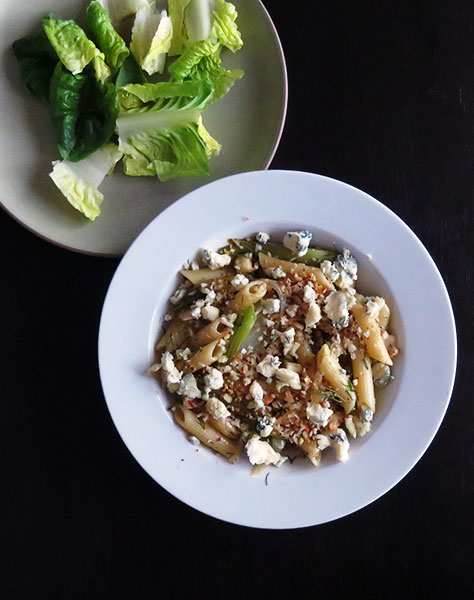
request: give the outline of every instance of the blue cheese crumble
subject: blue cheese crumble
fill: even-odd
[[[288,232],[285,236],[283,241],[283,245],[287,248],[293,252],[299,257],[304,256],[307,252],[312,238],[312,234],[306,230],[301,231],[296,231]]]

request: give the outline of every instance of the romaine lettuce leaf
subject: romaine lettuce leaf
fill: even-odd
[[[223,0],[215,0],[216,9],[213,13],[213,20],[209,35],[206,40],[200,41],[187,45],[179,58],[170,65],[168,69],[175,79],[179,81],[195,76],[202,77],[207,74],[216,87],[216,99],[222,97],[231,86],[235,80],[243,75],[243,71],[226,72],[220,66],[220,51],[223,46],[228,48],[234,52],[242,47],[242,40],[236,24],[237,12],[232,4]]]
[[[97,189],[107,174],[111,173],[117,163],[123,155],[114,144],[109,143],[85,159],[75,163],[64,161],[53,161],[53,170],[50,174],[51,179],[73,207],[80,211],[89,219],[93,221],[100,213],[100,206],[104,198],[102,193]]]
[[[199,133],[199,119],[202,111],[208,103],[213,94],[212,85],[206,81],[177,83],[168,82],[155,84],[133,85],[126,86],[123,91],[134,97],[144,105],[140,108],[122,112],[117,121],[117,127],[119,135],[119,148],[124,154],[124,167],[126,175],[156,175],[163,181],[175,177],[208,175],[209,171],[208,157],[206,151],[206,143]]]
[[[168,54],[171,56],[181,55],[184,45],[187,40],[187,38],[184,21],[185,11],[190,1],[191,0],[168,0],[168,5],[169,15],[172,23],[173,33],[171,44]]]
[[[111,21],[114,26],[115,27],[125,18],[135,14],[139,9],[147,6],[153,3],[154,0],[99,0],[99,2],[108,13]]]
[[[137,11],[133,28],[130,47],[131,51],[141,68],[150,75],[157,73],[163,73],[166,59],[166,54],[170,47],[173,32],[171,19],[168,16],[166,11],[158,12],[153,4],[152,6],[141,8]]]
[[[101,84],[91,73],[83,73],[74,75],[64,69],[61,63],[58,63],[51,80],[50,89],[50,107],[53,125],[58,139],[59,150],[62,158],[74,162],[81,160],[94,152],[109,140],[115,128],[115,123],[119,111],[116,87],[111,84]]]
[[[59,59],[55,51],[44,32],[40,33],[41,34],[28,36],[17,40],[13,43],[13,51],[18,61],[23,82],[29,92],[38,99],[44,102],[48,102],[50,81],[55,68],[58,63]]]
[[[200,136],[204,141],[206,146],[206,153],[209,158],[219,155],[222,145],[216,140],[212,137],[206,129],[203,124],[202,115],[198,119],[198,132]]]
[[[186,80],[200,80],[204,79],[211,82],[214,89],[213,102],[219,99],[226,94],[233,85],[236,79],[242,78],[244,74],[242,70],[227,70],[222,67],[219,52],[213,55],[205,56],[187,72]]]
[[[186,30],[187,38],[188,43],[193,43],[198,41],[202,41],[207,39],[211,31],[213,10],[215,5],[214,0],[190,0],[184,14],[184,22]]]
[[[88,39],[83,29],[78,26],[73,20],[60,20],[48,17],[43,20],[44,30],[51,44],[55,50],[62,64],[74,75],[81,73],[86,66],[92,61],[95,69],[97,78],[102,82],[110,75],[110,71],[104,61],[104,56],[95,45],[92,41]]]
[[[117,76],[115,84],[117,88],[121,88],[129,84],[134,83],[146,83],[147,81],[145,75],[140,67],[137,63],[133,56],[134,55],[129,55],[125,60],[121,67]]]
[[[105,60],[107,64],[114,72],[118,70],[124,61],[130,53],[124,41],[115,30],[110,20],[108,13],[98,1],[92,1],[88,7],[86,13],[86,18],[87,24],[93,35],[99,48],[105,56]]]

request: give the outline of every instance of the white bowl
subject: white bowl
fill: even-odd
[[[135,241],[123,259],[111,283],[103,309],[99,339],[99,361],[102,383],[108,407],[120,435],[140,465],[171,494],[202,512],[233,523],[262,528],[297,528],[337,519],[369,504],[393,487],[412,468],[426,450],[441,423],[451,395],[456,365],[456,335],[453,315],[447,291],[433,260],[411,230],[392,212],[370,196],[344,183],[308,173],[284,171],[243,173],[211,183],[185,196],[158,216]],[[185,259],[193,258],[201,247],[221,247],[229,237],[242,237],[258,231],[268,231],[275,240],[289,229],[311,229],[314,244],[349,248],[360,262],[358,288],[365,294],[384,295],[392,309],[390,330],[397,335],[401,351],[394,365],[395,380],[379,394],[378,409],[371,434],[352,442],[349,463],[337,463],[331,453],[325,454],[318,469],[302,459],[270,470],[268,478],[250,475],[251,468],[245,457],[233,466],[203,447],[196,451],[173,421],[167,409],[171,400],[144,371],[153,362],[153,349],[169,297],[178,282],[177,273]]]

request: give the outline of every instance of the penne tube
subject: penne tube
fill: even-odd
[[[254,271],[255,269],[252,263],[252,259],[245,256],[241,255],[236,257],[234,262],[236,270],[241,273],[246,274]]]
[[[225,267],[220,269],[212,270],[208,268],[202,268],[198,270],[181,270],[180,272],[184,277],[190,281],[195,285],[198,285],[216,279],[228,277],[232,277],[235,273],[233,269],[229,267]]]
[[[379,326],[383,329],[387,329],[391,313],[390,309],[386,302],[385,303],[379,313],[378,319],[379,323]]]
[[[219,344],[220,340],[216,340],[201,348],[198,352],[191,357],[188,363],[189,371],[193,372],[214,363],[223,354],[224,350]]]
[[[222,419],[215,419],[212,417],[208,419],[208,423],[215,429],[227,437],[231,439],[235,439],[240,437],[240,433],[234,422],[230,418]]]
[[[370,357],[378,361],[391,366],[393,363],[390,357],[381,334],[380,326],[375,318],[367,314],[365,307],[361,304],[357,303],[350,309],[358,325],[363,331],[362,339],[366,347],[367,353]]]
[[[352,391],[348,376],[341,369],[338,359],[331,352],[327,344],[324,344],[318,353],[317,358],[317,363],[318,369],[343,401],[344,411],[348,414],[352,411],[355,405],[356,393]]]
[[[371,365],[371,361],[369,357],[364,355],[359,351],[356,356],[352,361],[354,379],[358,379],[356,390],[357,388],[357,406],[360,410],[369,409],[375,414],[376,404],[374,389],[372,369]]]
[[[256,280],[249,283],[240,290],[236,294],[229,304],[229,308],[234,312],[240,313],[262,299],[267,294],[267,283],[257,280]]]
[[[305,440],[301,446],[309,460],[313,463],[314,466],[318,466],[320,462],[321,458],[321,450],[319,450],[316,442],[309,440]]]
[[[172,407],[173,417],[176,423],[186,431],[201,441],[201,443],[227,458],[232,463],[236,462],[240,455],[240,446],[235,442],[229,439],[205,422],[200,420],[194,412],[181,405]]]
[[[222,339],[232,331],[225,323],[223,317],[220,317],[213,321],[194,334],[189,341],[189,347],[196,348],[203,346],[213,341]]]
[[[167,350],[171,352],[175,350],[189,335],[189,329],[183,321],[176,316],[170,323],[166,331],[159,340],[155,348],[158,353]]]
[[[301,274],[310,273],[314,275],[317,283],[331,291],[335,289],[333,284],[326,278],[320,268],[306,265],[303,263],[294,263],[276,258],[263,253],[259,253],[259,258],[260,264],[265,272],[271,276],[270,270],[281,267],[286,274],[293,273]]]

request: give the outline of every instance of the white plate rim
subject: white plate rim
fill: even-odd
[[[196,505],[187,498],[182,497],[158,481],[140,462],[127,442],[123,437],[115,417],[113,409],[107,395],[106,385],[104,381],[106,377],[101,359],[106,343],[104,338],[103,323],[107,315],[112,298],[114,285],[120,276],[121,266],[136,250],[144,237],[156,227],[156,223],[167,213],[177,209],[177,205],[186,201],[198,192],[202,192],[203,188],[192,191],[169,207],[154,219],[134,242],[122,260],[112,280],[104,302],[99,331],[98,349],[99,355],[99,367],[102,385],[107,405],[113,421],[124,442],[136,460],[155,481],[179,500],[205,514],[224,521],[249,527],[271,529],[286,529],[306,527],[320,524],[349,515],[374,502],[398,484],[411,470],[421,458],[428,448],[436,434],[441,424],[449,404],[455,382],[457,359],[457,341],[456,328],[453,311],[447,289],[439,271],[431,256],[414,232],[392,211],[373,197],[358,189],[341,181],[320,175],[298,171],[278,170],[272,170],[267,172],[257,171],[232,175],[210,183],[202,187],[207,188],[218,185],[223,182],[243,177],[258,175],[271,176],[281,174],[290,174],[294,176],[310,176],[316,181],[324,182],[344,188],[362,197],[367,201],[374,203],[401,227],[404,232],[409,235],[430,265],[432,273],[436,277],[439,288],[440,296],[444,301],[448,319],[445,324],[449,334],[448,346],[451,352],[450,377],[445,383],[444,406],[442,410],[438,412],[436,422],[427,438],[423,448],[406,463],[404,468],[397,478],[381,489],[367,501],[355,506],[341,514],[328,519],[309,522],[307,518],[291,524],[280,525],[273,523],[261,523],[238,517],[233,518],[223,517],[213,512]]]

